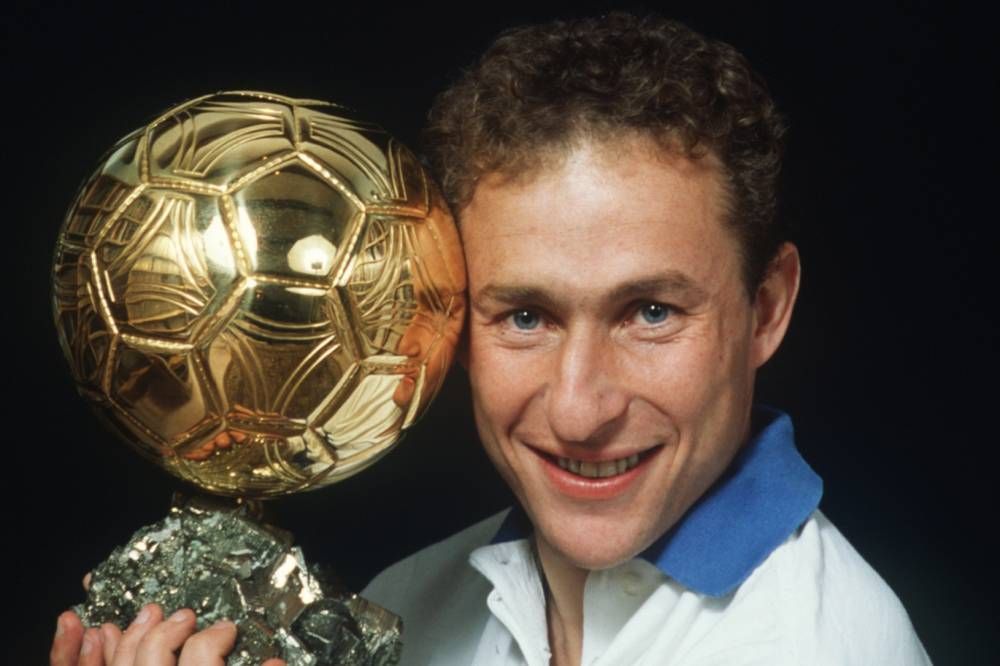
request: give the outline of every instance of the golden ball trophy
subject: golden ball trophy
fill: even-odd
[[[225,617],[236,622],[240,636],[227,664],[243,666],[277,655],[293,666],[320,664],[393,664],[399,659],[400,625],[398,618],[356,596],[334,591],[305,560],[287,533],[259,522],[259,500],[323,487],[361,471],[386,454],[433,399],[449,367],[464,318],[465,271],[457,230],[440,194],[412,153],[376,126],[338,105],[257,92],[229,92],[201,97],[175,107],[117,143],[79,193],[63,225],[55,252],[53,306],[59,338],[78,388],[105,422],[139,453],[208,494],[176,499],[166,520],[142,529],[94,571],[87,601],[77,608],[86,624],[127,624],[145,603],[156,601],[167,611],[193,607],[203,626]]]

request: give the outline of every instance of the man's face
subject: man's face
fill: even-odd
[[[743,284],[738,243],[723,223],[724,189],[715,159],[694,162],[659,151],[649,141],[624,141],[620,144],[586,144],[573,150],[562,163],[520,183],[491,176],[482,179],[460,220],[468,267],[471,304],[468,365],[478,429],[487,453],[520,500],[545,544],[576,566],[592,570],[612,566],[639,553],[674,524],[723,471],[747,436],[754,372],[767,356],[755,342],[756,312]]]

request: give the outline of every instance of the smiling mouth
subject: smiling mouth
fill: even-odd
[[[587,478],[602,478],[614,476],[621,474],[637,466],[641,457],[638,453],[633,455],[615,460],[598,462],[582,461],[560,457],[556,459],[558,466],[562,469]]]
[[[587,461],[552,455],[535,449],[538,454],[564,471],[586,479],[602,479],[619,476],[635,468],[653,453],[662,447],[656,446],[645,451],[617,459],[604,461]]]
[[[542,464],[542,469],[553,491],[573,501],[589,502],[602,502],[611,501],[626,495],[645,477],[648,466],[667,448],[662,442],[638,453],[612,460],[581,460],[555,455],[530,446],[528,448],[537,455]]]

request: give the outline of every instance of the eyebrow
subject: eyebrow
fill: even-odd
[[[556,301],[547,290],[536,287],[517,285],[503,285],[489,284],[478,291],[476,301],[485,300],[512,306],[529,304],[551,310],[555,308]]]
[[[673,298],[678,298],[691,302],[699,302],[707,298],[707,292],[685,273],[670,270],[650,277],[624,283],[614,288],[607,299],[613,302],[652,297],[658,295],[665,294]]]
[[[601,299],[606,302],[615,303],[646,298],[652,299],[665,296],[692,304],[701,302],[707,298],[707,292],[682,272],[670,270],[650,276],[629,281],[616,286]],[[488,284],[478,291],[476,300],[485,299],[511,305],[531,304],[555,310],[558,300],[554,293],[546,288],[527,285],[514,285]]]

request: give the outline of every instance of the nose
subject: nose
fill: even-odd
[[[564,442],[592,443],[605,438],[619,424],[628,407],[628,392],[621,382],[613,343],[597,331],[581,329],[568,331],[558,350],[548,387],[546,406],[549,424],[555,436]]]

